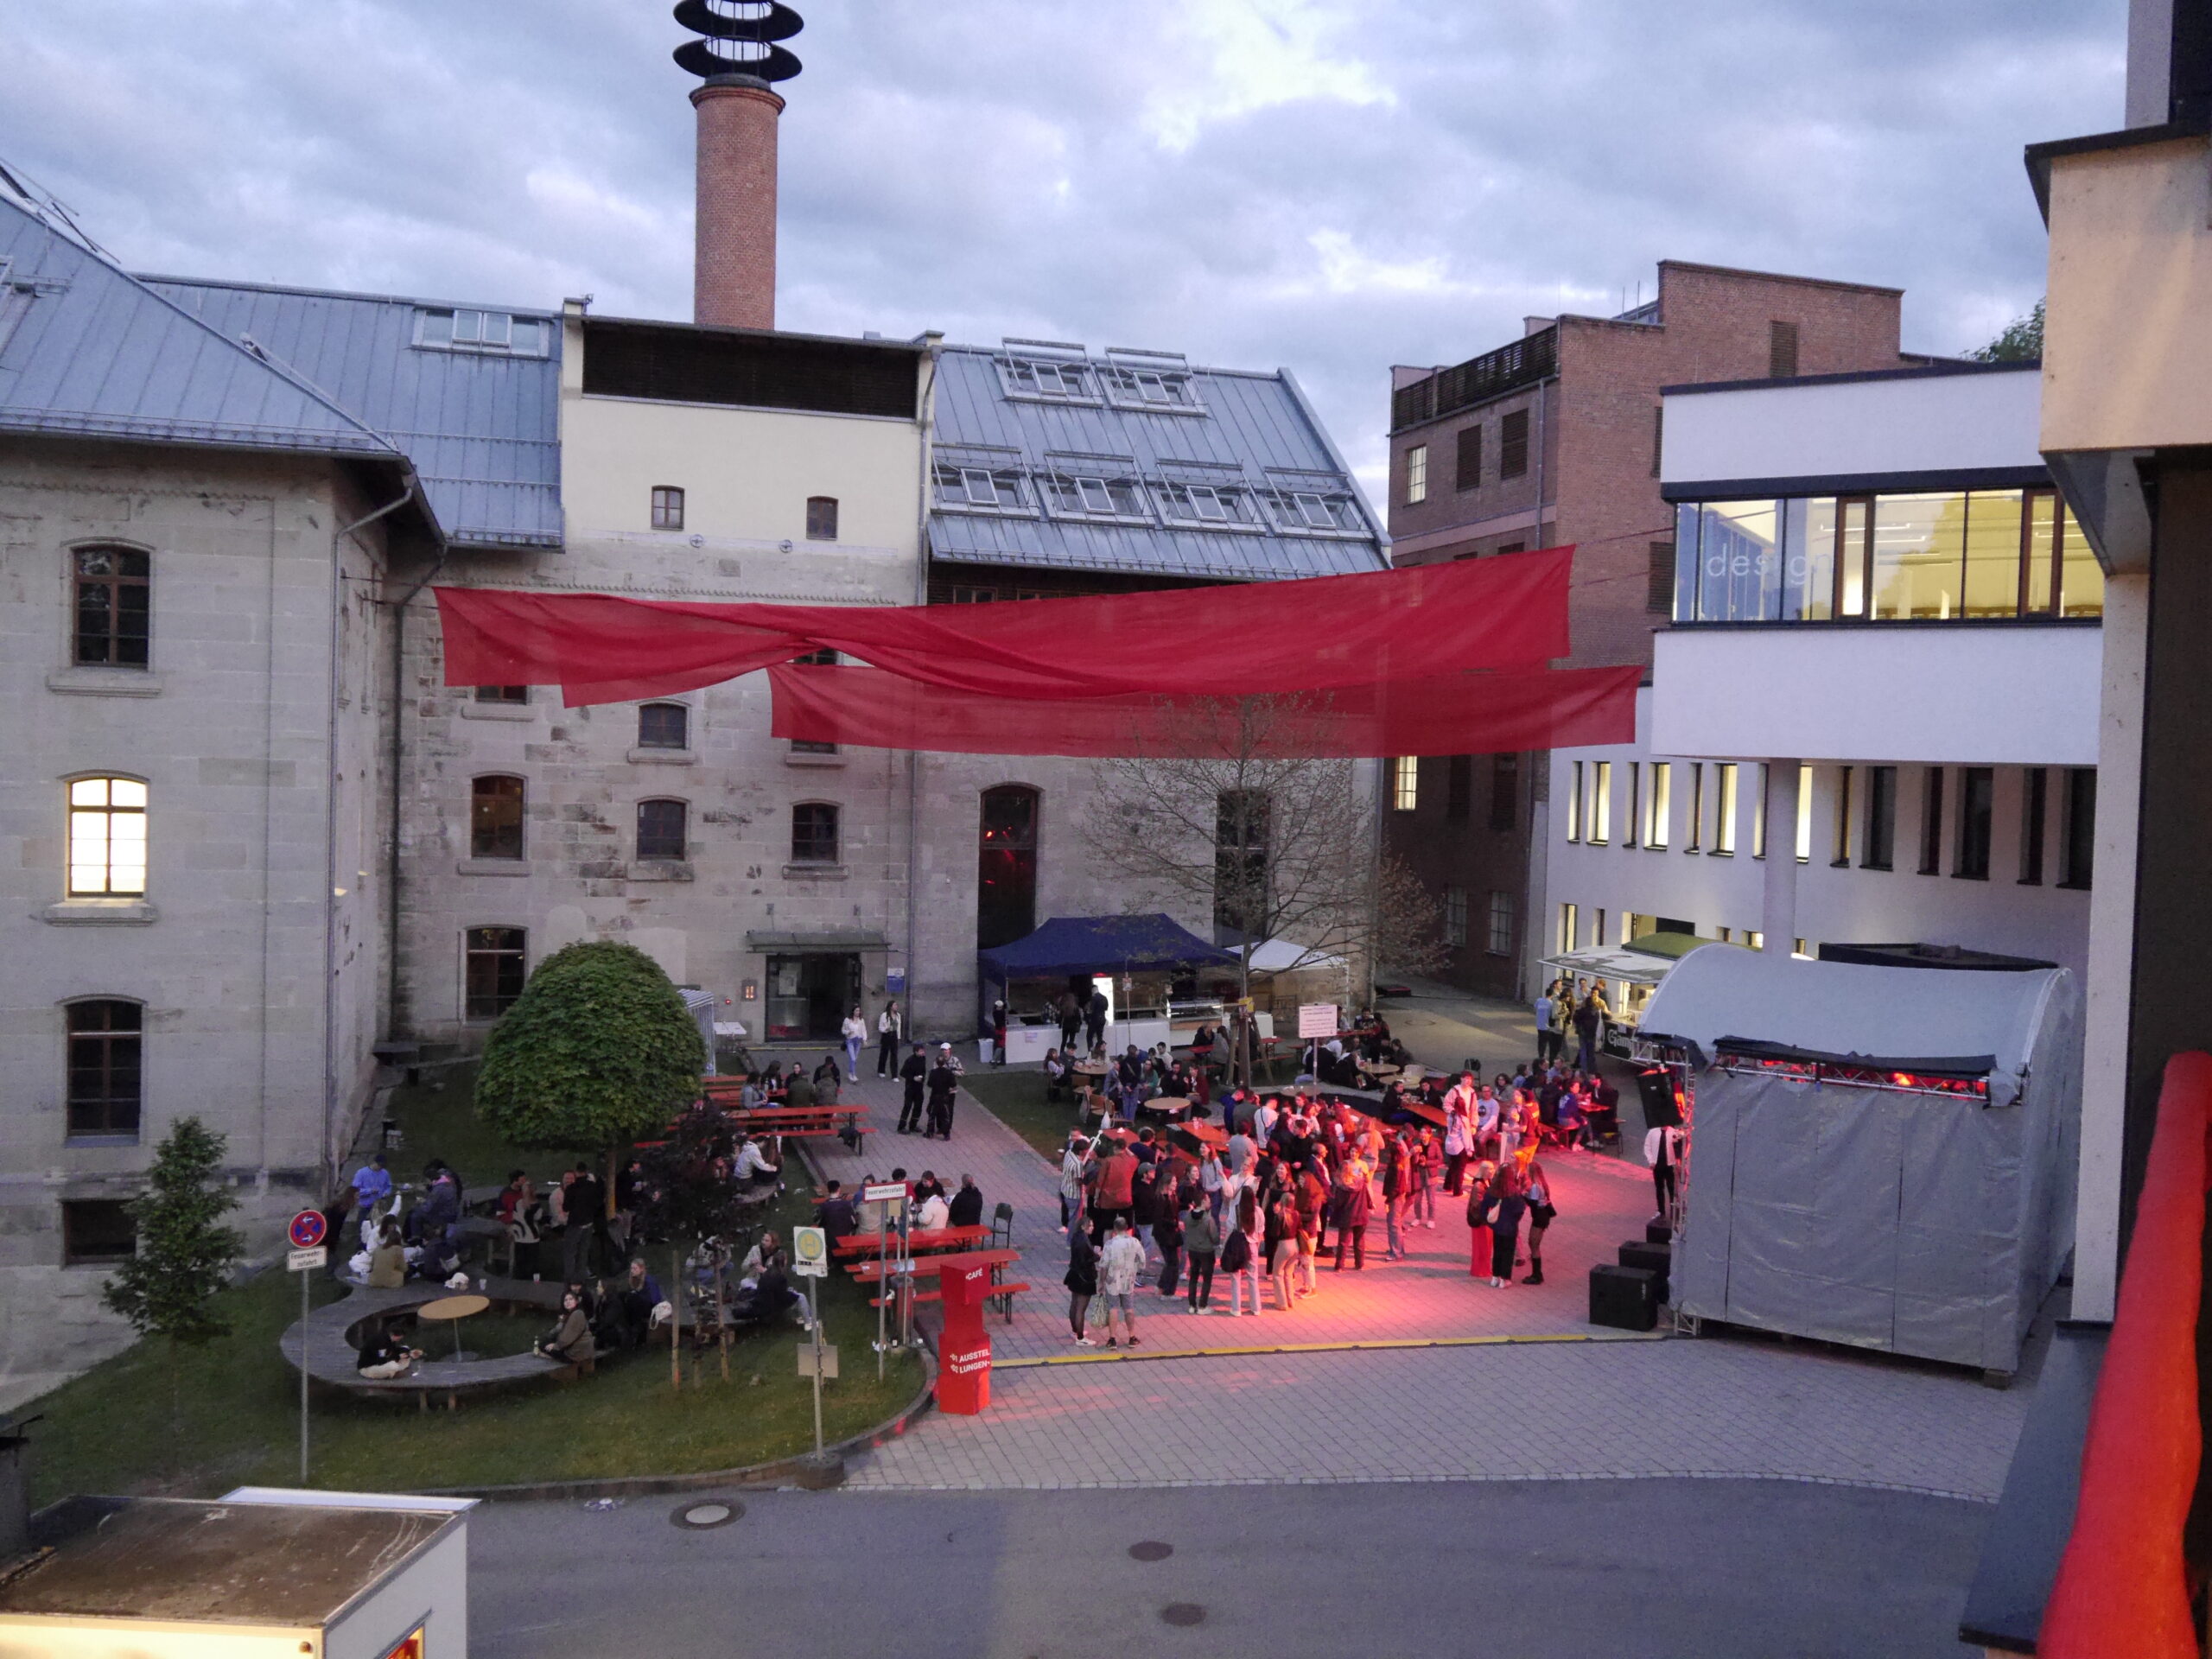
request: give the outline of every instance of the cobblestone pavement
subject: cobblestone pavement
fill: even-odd
[[[926,1415],[904,1437],[855,1465],[855,1489],[1033,1489],[1292,1482],[1762,1476],[1844,1482],[1991,1500],[1999,1490],[2030,1390],[1991,1391],[1967,1375],[1880,1358],[1738,1338],[1649,1340],[1586,1324],[1586,1269],[1641,1230],[1651,1210],[1648,1177],[1632,1166],[1580,1154],[1554,1159],[1561,1216],[1545,1242],[1546,1285],[1495,1291],[1467,1276],[1469,1232],[1456,1207],[1440,1197],[1437,1230],[1418,1232],[1409,1264],[1381,1266],[1383,1228],[1372,1226],[1367,1272],[1321,1273],[1319,1294],[1285,1315],[1270,1307],[1258,1318],[1194,1317],[1149,1295],[1139,1319],[1147,1358],[1112,1359],[1070,1344],[1059,1281],[1065,1258],[1051,1169],[1027,1143],[964,1096],[950,1144],[895,1135],[897,1089],[865,1076],[857,1090],[877,1130],[857,1158],[833,1142],[813,1142],[824,1173],[848,1180],[893,1167],[975,1175],[990,1205],[1013,1203],[1020,1278],[1032,1285],[1009,1325],[989,1319],[995,1360],[991,1408],[978,1419]],[[1457,1344],[1351,1351],[1306,1346],[1357,1342]]]

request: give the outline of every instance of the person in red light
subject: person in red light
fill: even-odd
[[[1496,1206],[1491,1187],[1497,1166],[1485,1160],[1474,1165],[1470,1171],[1465,1219],[1471,1233],[1470,1276],[1490,1277],[1492,1243],[1489,1230]]]

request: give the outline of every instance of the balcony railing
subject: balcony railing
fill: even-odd
[[[1393,394],[1392,428],[1394,432],[1473,405],[1552,377],[1557,370],[1557,327],[1554,326],[1397,389]]]

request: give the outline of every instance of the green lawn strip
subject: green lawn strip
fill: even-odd
[[[772,1460],[812,1449],[811,1384],[797,1376],[797,1325],[734,1343],[727,1383],[711,1349],[698,1367],[687,1352],[683,1389],[671,1390],[666,1346],[604,1361],[594,1376],[420,1414],[411,1401],[317,1396],[313,1411],[313,1484],[322,1488],[385,1491],[711,1471]],[[35,1505],[75,1491],[215,1496],[238,1484],[295,1484],[297,1475],[297,1376],[276,1352],[276,1338],[298,1315],[298,1281],[272,1270],[220,1298],[233,1332],[204,1349],[172,1356],[164,1343],[142,1343],[26,1407],[22,1415],[42,1414],[30,1463]],[[839,1347],[842,1376],[824,1385],[824,1434],[831,1441],[861,1431],[902,1408],[920,1385],[919,1361],[894,1356],[880,1383],[872,1350],[876,1319],[862,1289],[841,1273],[827,1282],[824,1340]],[[503,1351],[549,1323],[507,1315],[462,1325],[462,1340],[474,1352]],[[771,1218],[781,1232],[809,1218],[811,1195],[797,1184]],[[648,1261],[669,1291],[669,1249],[653,1245]],[[452,1341],[448,1328],[428,1330],[423,1345],[436,1352]],[[334,1300],[339,1288],[318,1276],[313,1286],[317,1304]]]
[[[1077,1120],[1072,1101],[1048,1102],[1045,1099],[1046,1084],[1041,1069],[1012,1068],[969,1071],[962,1079],[963,1086],[999,1120],[1057,1166],[1067,1134]]]

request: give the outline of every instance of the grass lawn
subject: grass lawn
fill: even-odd
[[[795,1325],[772,1337],[747,1336],[732,1346],[728,1382],[711,1350],[696,1376],[688,1355],[683,1389],[671,1391],[666,1347],[602,1362],[595,1376],[421,1414],[411,1402],[317,1397],[313,1408],[312,1484],[327,1489],[391,1490],[696,1471],[747,1465],[806,1452],[812,1446],[811,1385],[797,1376]],[[273,1270],[222,1297],[233,1332],[207,1348],[172,1356],[164,1343],[143,1343],[24,1408],[23,1415],[41,1414],[30,1462],[35,1506],[75,1491],[214,1496],[239,1483],[294,1484],[297,1478],[298,1377],[276,1353],[276,1338],[298,1315],[299,1285],[289,1274]],[[894,1356],[880,1383],[871,1349],[876,1319],[861,1289],[842,1274],[827,1282],[824,1340],[839,1348],[843,1375],[823,1387],[825,1435],[832,1441],[888,1418],[914,1395],[922,1375],[916,1358]],[[489,1316],[462,1326],[465,1344],[482,1354],[521,1351],[547,1322]],[[439,1151],[475,1179],[467,1141],[417,1142],[410,1133],[410,1154]],[[796,1185],[772,1218],[779,1231],[808,1218],[811,1195]],[[340,1289],[318,1275],[312,1285],[317,1303],[336,1300]],[[492,1141],[483,1148],[503,1173],[512,1165],[508,1151]],[[652,1267],[666,1283],[668,1250],[652,1246]],[[434,1331],[424,1345],[435,1351],[448,1333]]]
[[[1049,1102],[1046,1099],[1046,1082],[1041,1067],[1010,1066],[1004,1068],[975,1068],[962,1077],[963,1086],[1002,1122],[1014,1130],[1057,1166],[1069,1130],[1077,1122],[1073,1101]]]

